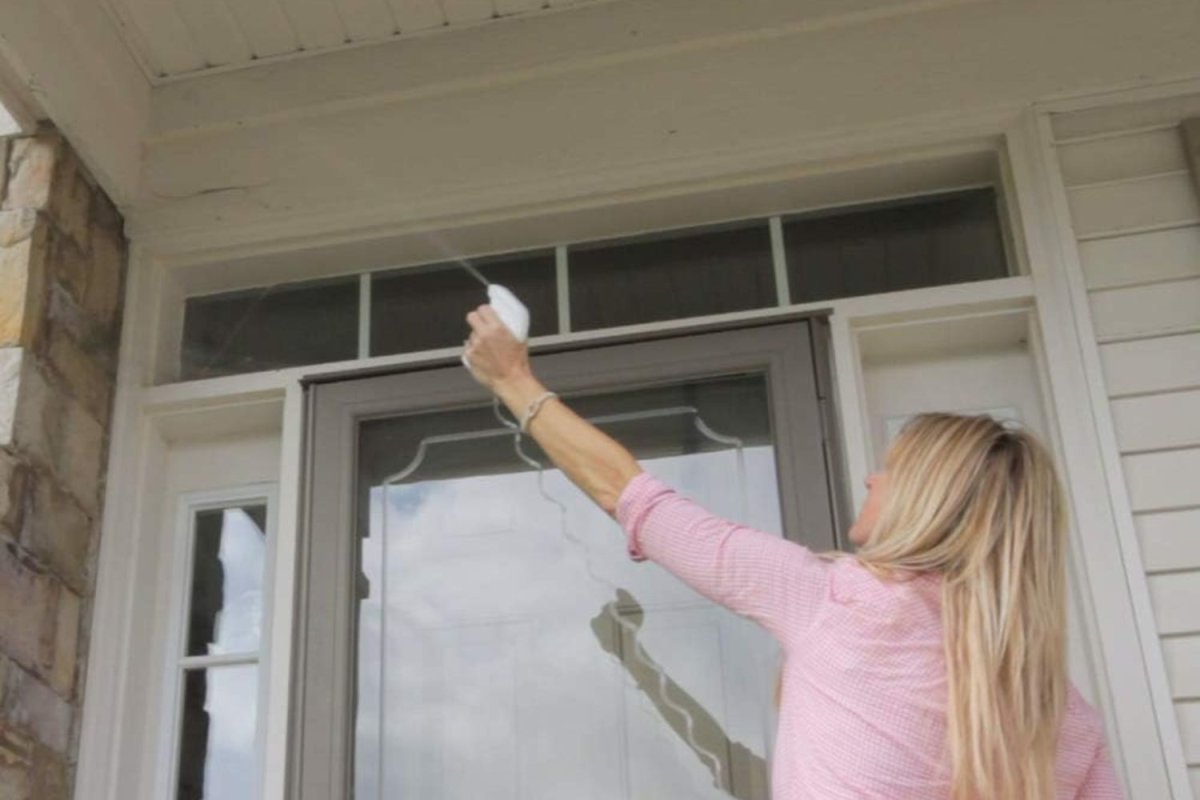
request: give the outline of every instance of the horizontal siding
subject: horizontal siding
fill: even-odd
[[[1185,757],[1190,765],[1200,765],[1200,701],[1177,703],[1177,713],[1184,745]]]
[[[1183,170],[1188,168],[1181,130],[1174,127],[1144,132],[1128,136],[1099,139],[1059,147],[1059,159],[1065,183],[1069,187],[1090,183],[1127,179]]]
[[[1169,509],[1181,509],[1200,505],[1200,448],[1129,455],[1122,458],[1126,481],[1132,507],[1135,512]]]
[[[1073,225],[1121,461],[1122,471],[1138,538],[1190,780],[1200,798],[1200,195],[1187,165],[1184,142],[1175,106],[1163,117],[1164,104],[1158,103],[1140,109],[1123,109],[1124,121],[1107,109],[1062,116],[1052,121]],[[1200,114],[1200,97],[1186,99]],[[1120,123],[1130,129],[1125,133],[1111,132]]]
[[[1143,564],[1146,570],[1152,572],[1185,569],[1200,569],[1200,508],[1170,511],[1136,513],[1134,519],[1142,549]]]
[[[1081,137],[1110,136],[1115,134],[1136,135],[1138,130],[1150,127],[1177,127],[1181,119],[1200,115],[1200,94],[1189,94],[1166,98],[1156,98],[1131,104],[1107,105],[1085,110],[1052,114],[1051,124],[1055,141],[1064,142]]]
[[[1194,390],[1116,399],[1110,403],[1120,450],[1126,454],[1141,451],[1200,445],[1200,390]]]
[[[1095,291],[1089,294],[1095,333],[1101,340],[1169,333],[1188,330],[1200,330],[1200,278]]]
[[[1182,700],[1193,700],[1200,699],[1200,635],[1168,639],[1164,641],[1164,654],[1173,696]]]
[[[1200,222],[1200,202],[1197,198],[1190,173],[1183,171],[1143,179],[1084,186],[1068,190],[1068,198],[1075,231],[1078,236],[1108,235],[1122,231]]]
[[[1200,224],[1124,236],[1080,242],[1079,251],[1087,288],[1096,288],[1195,277],[1200,277]]]
[[[1100,352],[1106,384],[1110,396],[1118,396],[1193,389],[1200,388],[1200,332],[1157,339],[1114,343],[1101,345]]]
[[[1151,575],[1148,580],[1151,597],[1160,634],[1165,635],[1200,634],[1200,573],[1191,572]]]

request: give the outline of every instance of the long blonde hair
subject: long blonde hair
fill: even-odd
[[[1049,452],[1031,433],[1006,427],[987,416],[922,414],[909,421],[887,453],[888,489],[875,524],[856,557],[877,574],[935,571],[943,575],[942,610],[948,690],[947,731],[952,797],[1039,800],[1053,798],[1056,742],[1067,694],[1065,655],[1065,539],[1066,513],[1063,495]]]

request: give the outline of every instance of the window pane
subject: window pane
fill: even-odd
[[[783,225],[792,302],[797,303],[1004,277],[1007,273],[995,192],[989,188],[890,205],[790,220]]]
[[[357,355],[358,277],[308,282],[190,298],[186,301],[181,366],[181,379],[193,379],[349,359]]]
[[[257,762],[255,742],[258,668],[253,664],[189,671],[185,673],[181,740],[177,795],[178,800],[251,800],[255,797]]]
[[[574,246],[569,249],[570,300],[573,330],[586,330],[735,311],[775,305],[776,301],[768,223],[764,220],[750,225],[674,233],[648,238]]]
[[[468,312],[487,300],[485,288],[457,264],[441,264],[428,267],[410,268],[374,276],[372,284],[371,353],[375,355],[426,350],[461,345],[470,332],[464,318]],[[558,332],[558,324],[554,253],[549,251],[471,261],[488,280],[506,286],[528,307],[531,317],[530,336],[540,336]]]
[[[264,559],[266,508],[263,504],[201,511],[196,514],[192,569],[191,595],[187,655],[257,652],[259,646],[262,610],[262,580]]]

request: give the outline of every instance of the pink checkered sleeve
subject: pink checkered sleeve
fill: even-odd
[[[1086,776],[1076,795],[1076,800],[1123,800],[1125,796],[1103,739],[1100,737]]]
[[[786,647],[795,644],[808,631],[827,589],[829,564],[804,547],[771,534],[746,527],[713,515],[648,473],[640,473],[624,488],[617,505],[616,518],[628,535],[629,551],[634,560],[652,559],[701,594],[739,614],[760,623]]]

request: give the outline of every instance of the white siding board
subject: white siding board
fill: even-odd
[[[1165,280],[1200,276],[1200,224],[1125,236],[1080,242],[1080,255],[1088,288],[1096,288],[1145,281]]]
[[[294,52],[299,48],[298,42],[289,20],[278,0],[239,0],[228,4],[240,26],[246,40],[249,44],[253,55],[257,57],[264,57]]]
[[[1100,345],[1100,352],[1108,391],[1111,396],[1200,388],[1200,333]]]
[[[337,46],[345,42],[347,35],[333,0],[278,0],[291,23],[299,45],[306,49],[314,49]]]
[[[1189,776],[1192,792],[1195,797],[1200,797],[1200,767],[1194,767],[1189,769]]]
[[[366,41],[383,39],[393,34],[396,27],[391,11],[385,0],[336,0],[349,37],[353,41]]]
[[[1122,453],[1188,446],[1200,446],[1200,390],[1115,399],[1110,403],[1119,446]]]
[[[1064,146],[1059,149],[1059,157],[1065,182],[1068,186],[1105,181],[1126,179],[1182,170],[1187,168],[1181,133],[1177,127],[1135,133],[1125,136],[1093,140]]]
[[[1159,625],[1159,632],[1163,635],[1200,633],[1200,573],[1190,572],[1149,576],[1148,581],[1152,602]]]
[[[217,66],[246,62],[251,56],[250,46],[227,5],[221,0],[190,0],[176,4],[180,14],[186,22],[207,64]]]
[[[1125,456],[1122,460],[1132,507],[1135,512],[1165,509],[1180,509],[1200,505],[1200,448],[1185,449]]]
[[[1140,513],[1133,516],[1141,544],[1143,565],[1148,572],[1159,572],[1167,570],[1194,569],[1200,571],[1200,508],[1173,511]],[[1200,670],[1200,659],[1196,666]]]
[[[1200,699],[1200,635],[1176,638],[1169,638],[1163,641],[1163,650],[1173,696],[1178,699]]]
[[[1200,701],[1181,702],[1176,705],[1181,735],[1184,747],[1185,757],[1190,765],[1200,765]]]
[[[1096,336],[1102,339],[1143,336],[1190,330],[1200,330],[1200,278],[1141,286],[1093,291],[1089,296]]]
[[[1197,198],[1190,174],[1185,171],[1136,180],[1085,186],[1067,190],[1076,235],[1087,236],[1137,229],[1200,221],[1200,202]]]
[[[1200,115],[1200,94],[1189,94],[1166,98],[1156,98],[1131,104],[1106,104],[1093,109],[1053,114],[1051,123],[1055,139],[1060,142],[1076,138],[1121,131],[1128,131],[1150,127],[1163,126],[1177,127],[1180,120],[1188,117]]]

